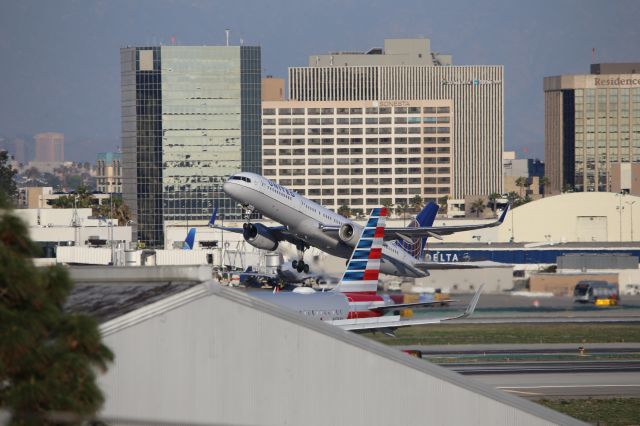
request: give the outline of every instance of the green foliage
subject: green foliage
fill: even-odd
[[[352,214],[351,211],[350,207],[346,205],[343,205],[339,207],[337,213],[341,215],[346,218],[350,218]]]
[[[391,199],[389,198],[385,198],[381,200],[382,206],[386,208],[387,209],[387,213],[389,217],[393,214],[393,203]]]
[[[97,323],[92,317],[64,313],[63,306],[73,285],[64,267],[36,268],[30,258],[38,251],[29,239],[27,230],[23,222],[7,210],[0,217],[0,313],[0,407],[12,413],[12,424],[52,424],[50,416],[60,413],[71,416],[78,424],[82,418],[95,414],[103,402],[103,396],[96,384],[95,368],[105,370],[108,362],[113,361],[113,353],[102,343]]]
[[[417,214],[424,206],[424,202],[423,198],[419,195],[415,195],[411,200],[411,206]]]
[[[497,207],[497,200],[502,197],[501,194],[494,192],[489,195],[488,199],[492,205],[492,210],[494,214],[495,215]]]
[[[477,217],[483,212],[486,206],[484,202],[481,198],[478,198],[471,204],[470,209],[471,212],[476,214]]]
[[[550,179],[546,176],[542,176],[539,180],[539,184],[541,188],[542,197],[544,198],[546,191],[547,186],[550,184]]]
[[[447,205],[448,198],[447,196],[443,196],[438,199],[439,208],[439,212],[442,214],[446,214],[448,210],[448,203]]]
[[[601,343],[634,342],[640,341],[640,327],[634,324],[598,323],[549,323],[527,324],[470,324],[451,323],[439,325],[435,327],[427,325],[401,328],[396,331],[396,338],[388,337],[382,334],[364,335],[388,345],[413,345],[482,344],[569,343],[583,344],[588,343]]]
[[[17,187],[14,178],[17,173],[18,172],[9,165],[9,156],[7,151],[0,151],[0,208],[6,208],[12,203],[8,202],[11,200],[15,202],[17,195]]]
[[[614,398],[598,399],[588,398],[586,399],[573,399],[569,400],[559,399],[554,399],[550,400],[544,399],[536,402],[552,409],[589,423],[609,426],[626,425],[631,425],[640,423],[640,398]]]
[[[128,207],[120,196],[113,196],[109,203],[105,203],[94,207],[93,215],[106,218],[112,218],[117,219],[120,226],[126,225],[131,219],[131,213]],[[337,213],[342,214],[339,209]],[[351,210],[349,210],[349,214],[351,215]]]

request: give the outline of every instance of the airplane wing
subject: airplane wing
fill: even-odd
[[[307,243],[299,238],[294,234],[290,232],[287,226],[282,225],[276,226],[266,227],[274,238],[275,238],[279,241],[286,241],[292,244],[296,245],[300,243]],[[208,225],[211,228],[231,232],[243,234],[245,229],[241,227],[228,227],[220,226],[215,223],[217,216],[217,212],[218,208],[216,207],[213,212]]]
[[[370,310],[384,313],[395,310],[409,308],[415,308],[431,306],[449,303],[457,301],[449,298],[445,300],[422,302],[407,303],[399,304],[389,305],[372,308]]]
[[[435,324],[447,321],[464,318],[472,315],[476,307],[485,284],[481,284],[464,312],[455,316],[435,318],[401,319],[400,315],[363,318],[339,320],[330,321],[330,323],[343,329],[349,331],[359,332],[374,331],[379,331],[392,336],[395,329],[402,327],[431,324]]]
[[[403,240],[411,243],[414,238],[425,237],[432,237],[438,239],[445,235],[450,235],[455,233],[473,230],[495,227],[502,224],[510,207],[508,205],[497,220],[488,224],[441,226],[419,227],[414,228],[396,227],[387,227],[385,230],[385,240]]]

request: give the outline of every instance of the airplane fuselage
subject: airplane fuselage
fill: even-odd
[[[291,233],[308,244],[334,256],[348,259],[354,249],[334,235],[323,231],[321,225],[341,226],[347,223],[351,224],[357,232],[361,229],[360,225],[306,198],[295,192],[257,174],[243,172],[235,175],[224,184],[223,189],[226,194],[241,204],[252,206],[265,216],[286,226]],[[383,247],[383,253],[381,271],[386,274],[407,277],[422,277],[428,275],[422,271],[412,266],[415,261],[413,257],[399,247],[393,242],[386,242]]]

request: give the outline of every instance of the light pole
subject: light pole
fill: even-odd
[[[619,213],[619,241],[622,242],[622,211],[624,210],[624,206],[622,206],[622,198],[624,194],[620,193],[618,195],[619,202],[619,206],[616,207]]]
[[[634,240],[633,235],[633,205],[637,202],[635,201],[629,201],[631,202],[626,202],[624,203],[630,206],[630,233],[631,241],[633,241]]]

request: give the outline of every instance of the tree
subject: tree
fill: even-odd
[[[396,207],[396,212],[402,214],[404,220],[406,221],[406,213],[409,209],[409,205],[405,202],[404,201],[402,202],[397,204]]]
[[[520,187],[520,191],[519,195],[521,199],[523,195],[523,190],[526,185],[526,183],[527,179],[524,177],[518,177],[515,182],[516,186]]]
[[[24,176],[25,176],[29,179],[36,179],[40,178],[41,174],[41,173],[37,168],[32,166],[24,172]]]
[[[546,191],[547,186],[550,184],[550,179],[546,176],[542,176],[539,180],[539,184],[541,188],[542,197],[544,198]]]
[[[494,192],[495,193],[491,193],[488,198],[489,200],[492,204],[492,210],[495,216],[496,213],[497,207],[497,201],[500,197],[501,199],[501,194]]]
[[[337,213],[341,215],[346,218],[350,218],[351,216],[351,210],[349,206],[342,204],[338,209]]]
[[[515,207],[519,206],[521,203],[522,198],[518,195],[518,193],[514,191],[512,191],[507,194],[507,198],[512,206]]]
[[[117,219],[120,226],[127,225],[132,219],[130,210],[121,197],[117,196],[112,196],[112,200],[108,203],[103,204],[98,206],[94,206],[93,216],[100,216],[106,218],[110,218]],[[340,211],[337,212],[341,215]]]
[[[483,212],[486,206],[483,199],[479,198],[478,197],[471,205],[470,210],[471,212],[476,214],[477,217]]]
[[[415,195],[411,200],[411,206],[417,214],[421,209],[422,209],[424,205],[424,201],[422,197],[419,195]]]
[[[448,198],[447,196],[443,196],[438,199],[439,209],[440,213],[445,214],[447,214],[448,210]]]
[[[393,212],[393,203],[391,199],[390,198],[386,198],[381,200],[382,205],[387,209],[387,214],[390,218]]]
[[[109,362],[113,360],[113,354],[102,342],[98,325],[94,318],[84,315],[65,313],[63,307],[72,286],[68,273],[60,266],[37,269],[30,258],[37,253],[37,247],[29,240],[27,229],[23,222],[9,211],[4,211],[0,217],[0,311],[0,406],[11,414],[13,424],[54,424],[50,417],[58,412],[69,416],[70,423],[79,423],[92,416],[101,408],[104,398],[96,383],[96,368],[105,371]]]
[[[17,186],[14,179],[17,173],[18,172],[9,165],[9,155],[7,151],[0,151],[0,199],[5,201],[6,205],[0,205],[0,208],[6,207],[10,204],[9,200],[15,202],[18,193]]]

